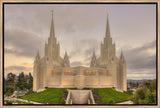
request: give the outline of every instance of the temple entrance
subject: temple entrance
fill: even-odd
[[[75,85],[77,88],[78,89],[83,89],[85,86],[85,76],[83,75],[77,75],[75,79]]]
[[[95,104],[93,96],[91,90],[70,90],[67,97],[66,104]]]

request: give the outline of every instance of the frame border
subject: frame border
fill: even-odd
[[[14,0],[2,0],[0,3],[1,13],[0,11],[1,19],[0,17],[1,21],[0,32],[1,42],[0,46],[1,48],[0,52],[1,60],[0,58],[1,63],[0,68],[1,72],[0,77],[1,84],[0,82],[0,88],[3,88],[1,89],[0,90],[0,106],[5,107],[14,107],[16,108],[18,106],[29,107],[27,106],[34,107],[44,106],[47,107],[83,107],[119,107],[121,106],[126,107],[149,107],[153,106],[155,108],[155,107],[159,107],[160,103],[159,101],[158,103],[158,98],[160,94],[159,90],[160,90],[159,84],[160,86],[160,80],[157,78],[160,77],[159,72],[159,70],[160,64],[158,64],[160,59],[159,58],[159,44],[160,40],[159,39],[160,31],[159,27],[160,25],[158,21],[160,20],[158,12],[159,14],[160,12],[160,1],[154,0],[152,1],[148,0],[144,1],[140,1],[134,0],[136,1],[131,1],[125,0],[120,2],[119,0],[117,1],[108,1],[110,0],[104,1],[105,0],[101,1],[102,0],[96,1],[87,1],[81,0],[77,1],[73,0],[69,1],[66,0],[60,1],[53,0],[41,1],[22,0],[24,1],[17,0],[13,1]],[[56,104],[32,105],[4,105],[3,100],[4,102],[4,94],[3,96],[4,89],[3,91],[4,84],[3,80],[4,80],[4,44],[4,5],[6,4],[156,4],[156,78],[157,88],[156,86],[157,92],[157,104],[152,105],[148,104],[138,105],[140,104],[135,104],[131,105],[125,104],[119,105],[121,104],[107,105],[103,104],[95,105],[60,105]]]

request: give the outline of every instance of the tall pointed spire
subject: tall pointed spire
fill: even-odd
[[[109,14],[107,12],[107,19],[106,32],[106,37],[110,37],[110,31],[109,18]]]
[[[69,58],[66,51],[65,50],[64,61],[64,67],[70,67],[70,63]]]
[[[123,54],[123,51],[121,50],[120,60],[123,64],[124,63],[126,62]]]
[[[124,59],[123,53],[122,49],[121,52],[120,59]]]
[[[39,49],[37,52],[37,57],[39,57]]]
[[[65,54],[64,58],[68,57],[67,52],[65,50]]]
[[[91,61],[90,67],[95,67],[97,63],[96,61],[97,61],[95,53],[95,52],[94,50],[93,55]]]
[[[46,40],[45,43],[45,51],[44,49],[45,53],[44,51],[45,56],[48,56],[48,46]]]
[[[52,15],[51,24],[50,33],[50,37],[54,37],[55,35],[54,28],[53,15],[53,10],[51,10]]]
[[[39,51],[38,49],[36,59],[40,59]]]
[[[95,52],[94,50],[93,55],[93,56],[91,57],[96,58]]]

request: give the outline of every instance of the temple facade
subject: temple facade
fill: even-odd
[[[100,56],[98,57],[97,58],[94,51],[91,58],[90,67],[79,66],[75,67],[71,67],[70,64],[69,58],[66,51],[63,59],[60,55],[60,45],[57,41],[56,37],[55,36],[54,26],[53,13],[52,14],[51,24],[50,31],[50,35],[46,44],[45,42],[44,56],[42,57],[41,58],[38,51],[36,58],[35,56],[33,71],[33,91],[41,91],[45,89],[45,87],[66,88],[75,88],[82,89],[86,87],[87,88],[101,88],[114,87],[120,90],[125,91],[127,90],[127,83],[126,62],[122,51],[119,59],[116,55],[116,48],[115,43],[112,42],[112,38],[111,38],[109,22],[108,15],[107,16],[106,32],[105,34],[104,41],[101,43]]]

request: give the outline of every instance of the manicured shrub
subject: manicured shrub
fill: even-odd
[[[62,98],[61,103],[62,104],[66,104],[66,102],[64,98]]]
[[[116,102],[112,99],[111,98],[108,102],[108,104],[114,104]]]
[[[12,87],[5,87],[5,95],[7,96],[11,96],[13,94],[14,90],[14,88]]]

